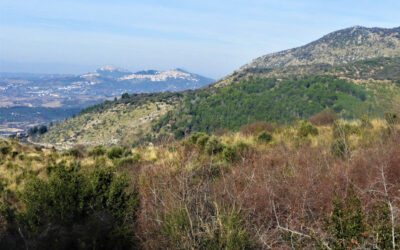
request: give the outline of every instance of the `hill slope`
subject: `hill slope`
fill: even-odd
[[[163,101],[174,104],[166,114],[158,116],[147,124],[153,128],[150,138],[154,138],[173,135],[177,138],[196,131],[213,132],[220,128],[236,130],[246,124],[257,121],[284,123],[299,119],[305,119],[324,110],[333,110],[344,118],[355,118],[365,114],[372,116],[383,116],[384,111],[393,111],[400,106],[400,80],[400,41],[399,28],[391,29],[354,27],[331,33],[316,41],[301,47],[261,57],[248,64],[221,81],[207,88],[194,91],[186,91],[171,95]],[[90,115],[96,117],[98,110],[93,110]],[[90,130],[80,131],[84,134],[94,133]],[[103,130],[113,130],[113,128],[104,126]],[[112,109],[117,104],[118,100],[108,108]],[[44,136],[37,141],[48,141]],[[122,136],[129,136],[127,130]]]

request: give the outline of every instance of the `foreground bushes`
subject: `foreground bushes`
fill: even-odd
[[[20,225],[20,244],[32,249],[87,249],[91,248],[104,249],[123,249],[134,246],[132,226],[135,220],[135,215],[138,203],[138,195],[134,192],[127,192],[128,183],[126,178],[116,176],[112,168],[104,167],[98,167],[89,173],[80,169],[79,165],[72,164],[68,165],[61,163],[47,169],[49,178],[45,180],[35,177],[28,181],[22,194],[22,198],[25,207],[21,212],[16,214],[16,224]]]

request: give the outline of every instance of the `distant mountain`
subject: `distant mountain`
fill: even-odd
[[[110,66],[104,66],[92,72],[81,75],[61,75],[2,73],[0,75],[0,108],[24,107],[37,108],[56,108],[62,110],[66,108],[71,111],[65,113],[61,118],[66,118],[70,116],[72,112],[108,99],[121,96],[124,93],[146,93],[172,91],[180,91],[188,89],[195,89],[213,83],[212,79],[178,69],[174,69],[165,71],[149,70],[133,73],[127,70]],[[7,127],[12,125],[6,122],[13,122],[11,131],[19,131],[24,130],[32,125],[40,123],[46,123],[60,119],[60,115],[52,116],[37,115],[37,110],[30,112],[29,109],[23,108],[16,112],[4,112],[0,113],[0,134],[4,133],[8,133]],[[16,125],[15,116],[20,117]],[[49,114],[57,114],[57,112],[49,112]],[[27,120],[21,121],[24,116]]]

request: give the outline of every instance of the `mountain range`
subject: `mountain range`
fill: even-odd
[[[0,134],[7,134],[25,131],[34,125],[56,122],[69,117],[83,108],[95,104],[99,103],[107,99],[118,97],[125,93],[145,93],[171,91],[180,91],[188,89],[195,89],[213,83],[212,79],[188,72],[181,69],[175,69],[164,71],[151,70],[141,71],[134,73],[123,69],[110,66],[104,66],[90,73],[79,75],[48,75],[34,74],[0,73],[0,107],[1,111],[0,120]]]
[[[400,28],[389,29],[354,26],[349,28],[333,32],[315,41],[300,47],[262,56],[245,65],[209,87],[193,91],[188,90],[169,95],[136,95],[95,106],[85,110],[79,116],[52,127],[47,134],[38,137],[37,142],[67,144],[72,145],[77,143],[89,145],[123,143],[129,144],[144,141],[153,141],[172,136],[180,138],[196,131],[200,131],[212,133],[219,129],[238,130],[241,126],[256,121],[265,121],[274,123],[289,123],[296,120],[305,119],[319,112],[326,110],[334,111],[341,117],[351,119],[365,115],[377,117],[394,110],[398,107],[400,98]],[[134,112],[136,116],[127,116],[124,125],[119,126],[118,117]],[[128,74],[121,78],[130,78]],[[113,124],[111,129],[107,124]],[[119,133],[109,133],[114,130]]]

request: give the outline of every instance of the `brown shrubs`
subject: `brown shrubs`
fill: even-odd
[[[337,115],[335,112],[331,111],[323,111],[319,113],[312,116],[308,119],[313,125],[321,126],[326,125],[331,125],[337,119]]]
[[[240,129],[241,134],[246,135],[244,136],[256,135],[260,134],[262,132],[267,132],[271,133],[275,131],[276,126],[266,122],[259,121],[246,125],[242,126]]]

